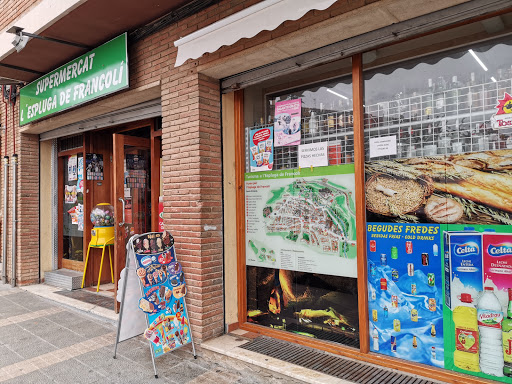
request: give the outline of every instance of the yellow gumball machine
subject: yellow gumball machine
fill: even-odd
[[[99,203],[91,210],[90,218],[94,228],[91,231],[91,239],[89,243],[85,263],[82,282],[82,289],[84,286],[85,278],[89,255],[91,248],[102,248],[102,253],[98,281],[97,292],[99,291],[105,248],[108,246],[112,283],[114,283],[111,251],[110,246],[114,245],[115,236],[114,225],[114,209],[112,205],[108,203]]]

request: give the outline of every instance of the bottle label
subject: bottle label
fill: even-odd
[[[478,348],[479,344],[478,340],[479,336],[478,335],[478,331],[474,330],[468,330],[456,328],[456,349],[460,351],[468,352],[473,353],[478,353]]]
[[[478,325],[493,328],[501,329],[501,325],[503,318],[503,314],[500,312],[489,310],[478,310]]]
[[[503,332],[503,343],[504,361],[508,363],[512,363],[512,330],[508,332]]]

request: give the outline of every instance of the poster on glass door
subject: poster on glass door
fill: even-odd
[[[274,134],[274,143],[275,147],[294,145],[300,144],[301,132],[301,108],[302,102],[300,98],[298,99],[279,101],[275,103]]]

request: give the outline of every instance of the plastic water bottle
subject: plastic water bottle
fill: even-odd
[[[437,244],[434,244],[433,247],[433,256],[435,257],[439,256],[439,249]]]
[[[484,293],[480,298],[478,302],[477,309],[478,325],[480,337],[480,370],[484,373],[495,376],[502,377],[504,364],[502,341],[502,327],[503,315],[501,305],[492,287],[485,287]]]
[[[373,335],[372,333],[373,343],[373,350],[375,351],[379,351],[379,335],[377,330],[374,326]]]

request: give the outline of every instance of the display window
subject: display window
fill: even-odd
[[[58,199],[60,220],[59,224],[61,236],[59,236],[59,262],[63,267],[76,269],[80,267],[84,260],[84,195],[85,161],[83,151],[83,134],[58,140],[59,162],[59,189],[60,195]]]
[[[353,139],[353,102],[351,77],[340,73],[350,73],[351,60],[342,60],[319,69],[312,75],[318,79],[307,86],[301,85],[305,81],[302,74],[258,85],[246,91],[246,162],[245,185],[247,322],[308,337],[359,348],[359,330],[357,296],[356,228],[354,190]]]
[[[366,207],[370,350],[377,353],[512,384],[510,344],[512,279],[512,161],[512,48],[510,44],[512,18],[507,14],[390,47],[367,54],[364,76],[364,123],[366,171],[365,193]],[[418,52],[417,43],[424,45],[421,57],[384,66],[384,61],[411,51]],[[475,41],[475,36],[495,35]],[[428,40],[434,45],[426,47]]]

